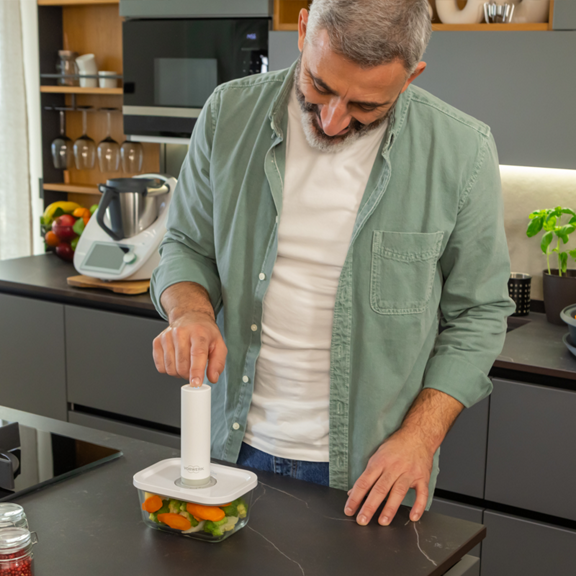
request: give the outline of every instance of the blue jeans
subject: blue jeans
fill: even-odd
[[[239,465],[294,478],[305,481],[325,486],[329,486],[329,462],[313,462],[294,460],[276,457],[252,447],[244,442],[242,444],[237,463]]]

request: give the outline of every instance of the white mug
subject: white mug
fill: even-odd
[[[94,54],[85,54],[76,58],[76,62],[79,70],[79,74],[97,75],[98,73]],[[80,87],[98,87],[98,78],[84,78],[80,77]]]
[[[98,73],[99,79],[98,77],[99,87],[102,88],[116,88],[118,83],[116,78],[109,78],[109,76],[116,76],[118,72],[112,71],[99,71]]]

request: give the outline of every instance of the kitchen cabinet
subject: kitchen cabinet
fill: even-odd
[[[517,517],[490,511],[484,513],[484,523],[487,528],[487,536],[482,545],[481,576],[573,576],[576,572],[576,559],[574,553],[576,546],[576,531],[562,528]]]
[[[0,294],[0,365],[1,369],[0,404],[6,406],[65,421],[67,416],[64,335],[64,305],[26,298],[8,294]]]
[[[454,567],[444,574],[444,576],[480,576],[480,563],[479,559],[475,557],[470,555],[465,555],[459,563],[454,566]]]
[[[163,321],[71,306],[66,306],[66,357],[68,380],[68,401],[74,404],[171,427],[180,427],[180,388],[186,382],[157,372],[153,363],[152,350],[153,339],[168,325]]]
[[[484,498],[484,488],[489,406],[489,399],[488,397],[470,408],[463,411],[460,415],[442,443],[440,457],[440,471],[437,482],[437,488],[479,498]]]
[[[483,509],[473,506],[462,504],[441,498],[435,497],[433,500],[430,511],[446,515],[451,517],[478,523],[483,523]],[[481,554],[481,543],[469,552],[469,555],[480,558]]]
[[[553,28],[555,30],[576,30],[576,3],[572,0],[556,0],[554,5]]]
[[[576,49],[576,32],[532,32],[528,31],[490,32],[449,31],[445,32],[434,32],[424,58],[429,67],[414,83],[451,105],[489,125],[493,133],[499,152],[500,164],[570,169],[575,168],[576,148],[576,116],[573,111],[572,94],[576,93],[576,75],[565,73],[570,64],[570,56]],[[269,40],[270,70],[279,70],[290,66],[298,57],[297,32],[272,31]]]
[[[569,519],[576,520],[576,460],[574,456],[574,439],[576,435],[576,392],[494,378],[494,389],[491,400],[485,498],[491,501]]]
[[[269,0],[230,0],[191,0],[152,0],[120,0],[120,16],[131,18],[203,18],[226,17],[266,17],[271,16],[271,4]]]

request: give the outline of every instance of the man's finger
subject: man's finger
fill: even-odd
[[[172,336],[175,352],[175,360],[177,375],[188,380],[190,371],[190,337],[188,333],[180,328],[177,327],[172,329]]]
[[[175,357],[174,345],[171,332],[172,328],[169,328],[162,333],[161,338],[164,360],[165,372],[171,376],[177,376]]]
[[[379,519],[379,523],[384,526],[388,526],[395,516],[410,487],[410,483],[404,476],[400,476],[390,491],[388,499]]]
[[[208,343],[205,336],[197,336],[192,339],[190,350],[190,363],[191,363],[189,379],[192,386],[201,386],[203,382],[208,358]]]
[[[415,485],[417,497],[411,511],[410,518],[413,521],[418,521],[421,517],[425,510],[427,504],[429,493],[429,488],[427,483],[423,479]]]
[[[367,525],[371,520],[378,508],[387,496],[396,479],[395,477],[391,477],[389,473],[384,473],[373,486],[360,511],[358,514],[357,521],[359,525]]]
[[[346,515],[351,516],[355,514],[366,495],[378,478],[380,474],[378,470],[367,468],[363,474],[358,479],[349,493],[348,499],[346,503],[344,511]]]
[[[209,381],[215,384],[218,380],[220,375],[224,370],[227,353],[227,348],[223,340],[220,338],[214,342],[209,352],[207,374]]]
[[[164,362],[164,354],[162,346],[161,339],[162,333],[155,338],[154,337],[153,344],[153,358],[157,371],[161,373],[166,373]]]

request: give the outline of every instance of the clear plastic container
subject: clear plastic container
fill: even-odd
[[[9,502],[4,503],[0,503],[0,528],[11,527],[13,526],[28,529],[29,527],[27,519],[24,510],[21,505]]]
[[[6,528],[0,528],[0,575],[13,576],[33,576],[34,572],[32,547],[37,541],[36,534],[24,528],[16,527],[8,527]]]
[[[221,542],[245,526],[249,519],[253,493],[257,483],[257,476],[250,471],[214,464],[210,465],[211,481],[207,487],[191,488],[183,486],[180,479],[180,459],[176,458],[162,461],[134,475],[134,484],[137,489],[143,521],[152,528],[208,542]]]

